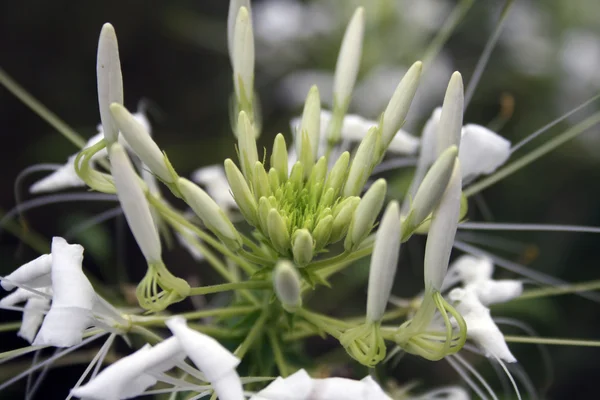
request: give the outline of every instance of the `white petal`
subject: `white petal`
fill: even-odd
[[[21,266],[2,280],[1,285],[5,290],[9,291],[17,287],[12,282],[25,285],[34,288],[49,286],[51,285],[51,278],[50,274],[52,266],[52,256],[49,254],[45,254]]]
[[[27,301],[32,298],[44,298],[39,295],[26,289],[22,288],[18,288],[17,290],[1,299],[0,300],[0,306],[13,306]]]
[[[419,148],[420,142],[419,138],[415,137],[401,129],[396,132],[396,133],[389,145],[387,151],[391,153],[400,154],[415,154]]]
[[[196,170],[191,174],[191,180],[199,184],[206,185],[213,182],[221,180],[226,179],[224,169],[222,164],[215,164],[203,167]]]
[[[218,396],[220,400],[244,400],[245,398],[243,392],[242,384],[240,378],[235,369],[233,369],[215,381],[212,381],[211,384]]]
[[[451,268],[457,273],[460,279],[465,285],[467,284],[491,279],[494,268],[492,260],[486,257],[477,257],[470,255],[463,255],[455,260],[452,264]]]
[[[92,286],[82,270],[83,254],[84,248],[80,245],[67,243],[66,240],[60,237],[54,237],[52,241],[52,280],[53,298],[52,307],[76,307],[91,311],[96,300],[96,295]]]
[[[482,304],[487,305],[506,302],[511,300],[521,295],[523,291],[523,284],[521,281],[513,280],[488,280],[474,283],[468,286],[472,286]]]
[[[21,326],[17,334],[30,343],[32,343],[43,321],[45,312],[49,309],[50,302],[49,299],[38,297],[32,297],[27,302],[24,309]]]
[[[280,377],[277,378],[266,387],[249,400],[308,400],[311,393],[313,385],[313,381],[303,368],[284,379]]]
[[[494,132],[482,126],[473,124],[468,124],[463,127],[461,144],[459,150],[459,156],[463,178],[468,177],[475,177],[481,174],[489,174],[493,172],[500,166],[506,162],[510,155],[510,142]]]
[[[364,382],[343,378],[333,377],[335,378],[318,379],[314,379],[313,389],[309,398],[312,400],[368,400],[367,393],[367,386]]]
[[[204,373],[209,382],[215,382],[235,369],[241,361],[214,339],[201,333],[188,328],[185,319],[181,317],[172,317],[166,323],[168,327],[177,338],[181,346],[185,352],[199,369]]]
[[[392,400],[383,390],[378,383],[373,380],[370,376],[367,376],[360,381],[365,384],[366,390],[366,395],[365,400]]]
[[[176,232],[175,235],[177,240],[181,246],[185,248],[195,261],[203,261],[205,258],[204,254],[195,246],[190,242],[189,242],[187,238],[178,232]],[[189,234],[195,236],[199,241],[199,237],[192,231],[187,229],[188,228],[183,227]]]
[[[86,329],[93,324],[93,318],[90,311],[82,308],[74,307],[56,307],[52,306],[43,321],[42,326],[34,340],[33,345],[39,345],[61,347],[70,347],[81,343],[83,334]]]
[[[34,183],[30,188],[30,193],[34,194],[37,193],[52,192],[68,188],[85,186],[85,183],[80,179],[75,170],[74,163],[75,156],[71,156],[66,164],[40,180]]]

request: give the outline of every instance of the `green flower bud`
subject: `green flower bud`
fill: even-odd
[[[307,186],[313,186],[320,183],[322,187],[325,180],[327,172],[327,160],[324,156],[319,158],[311,172],[308,182]]]
[[[307,229],[297,229],[292,236],[292,250],[294,258],[295,263],[299,266],[304,266],[312,261],[313,255],[313,239],[310,233]]]
[[[325,185],[325,189],[333,188],[336,195],[341,191],[347,176],[350,157],[350,154],[347,152],[343,152],[333,166],[327,178]]]
[[[287,181],[288,177],[288,159],[287,146],[283,134],[279,134],[275,137],[270,161],[272,169],[273,168],[277,171],[280,183],[283,183]]]
[[[360,144],[352,161],[344,189],[344,197],[351,196],[359,196],[377,160],[376,152],[378,147],[380,133],[377,127],[372,127]]]
[[[333,203],[335,199],[335,192],[333,188],[328,188],[325,192],[321,197],[319,204],[320,207],[325,207],[325,208],[329,207],[334,204]]]
[[[242,109],[251,108],[251,103],[253,91],[254,69],[254,41],[252,25],[249,10],[245,7],[240,7],[237,16],[234,28],[234,34],[232,58],[233,68],[233,78],[236,96],[239,103]]]
[[[448,85],[443,104],[440,120],[437,126],[435,149],[438,158],[448,147],[453,146],[460,147],[460,143],[463,119],[464,101],[464,94],[462,77],[459,72],[454,72]]]
[[[331,236],[333,224],[333,215],[329,215],[324,218],[319,220],[317,224],[312,233],[315,243],[315,249],[318,251],[325,247],[329,242]]]
[[[181,193],[185,201],[200,218],[207,227],[233,251],[239,250],[242,246],[242,240],[238,232],[224,212],[206,192],[192,182],[184,178],[179,178],[177,182],[177,187]]]
[[[407,240],[410,236],[426,219],[438,204],[449,182],[458,153],[457,146],[452,146],[445,150],[432,166],[424,178],[412,202],[410,210],[403,224],[403,241]]]
[[[385,179],[378,179],[367,191],[361,199],[354,213],[344,244],[345,249],[348,251],[354,251],[368,235],[371,231],[385,199],[387,185]]]
[[[276,209],[272,208],[268,213],[267,220],[267,229],[270,240],[274,248],[281,254],[287,254],[290,244],[290,234],[285,221]]]
[[[333,216],[334,216],[332,229],[332,233],[330,239],[329,239],[332,244],[340,240],[345,236],[348,231],[354,212],[360,201],[360,197],[350,197],[343,201],[340,205],[344,204],[343,207],[335,207]]]
[[[263,196],[271,196],[271,188],[268,175],[267,174],[262,163],[259,161],[257,161],[254,166],[253,176],[255,196],[257,197],[257,199]]]
[[[276,295],[285,310],[289,312],[294,312],[302,306],[301,291],[301,279],[299,273],[291,262],[286,260],[279,260],[275,268],[273,274],[273,284]]]
[[[288,182],[289,183],[296,189],[294,190],[299,190],[303,185],[303,173],[304,169],[303,164],[299,161],[297,162],[296,162],[292,168]]]
[[[256,136],[255,131],[250,120],[245,111],[239,112],[237,128],[238,136],[238,150],[240,163],[242,171],[247,180],[251,181],[252,171],[256,162],[259,161],[258,158],[256,143]]]
[[[273,193],[276,193],[280,186],[280,183],[279,176],[276,169],[272,167],[269,171],[268,176],[269,184]]]
[[[297,132],[295,132],[295,147],[300,159],[303,163],[305,176],[308,177],[311,171],[313,163],[317,159],[320,131],[321,109],[319,92],[317,86],[313,86],[309,91],[306,99],[300,126]]]
[[[247,221],[254,226],[257,226],[258,221],[257,208],[257,203],[245,179],[235,163],[230,159],[226,159],[224,163],[225,173],[235,200],[242,214]]]
[[[258,205],[258,212],[259,226],[263,233],[268,237],[268,223],[267,225],[269,211],[273,208],[268,198],[264,197],[260,197]]]

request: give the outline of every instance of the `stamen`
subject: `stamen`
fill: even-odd
[[[484,387],[486,389],[493,399],[498,400],[496,395],[491,387],[488,383],[474,367],[461,356],[457,353],[450,357],[456,358],[456,360],[465,367],[466,367]]]
[[[597,233],[600,233],[600,227],[596,227],[579,225],[544,224],[509,223],[498,223],[476,222],[466,222],[459,224],[458,229],[475,230],[486,230],[509,231],[538,231],[561,232]]]

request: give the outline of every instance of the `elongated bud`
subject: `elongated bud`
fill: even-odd
[[[318,251],[325,247],[329,242],[331,236],[333,224],[333,215],[327,215],[319,220],[312,233],[315,243],[315,249]]]
[[[299,155],[299,159],[306,163],[312,164],[317,159],[320,133],[321,108],[319,92],[317,86],[313,86],[309,91],[305,103],[301,123],[298,131],[296,132],[295,141],[296,150]],[[308,143],[304,143],[303,136],[307,134]],[[310,171],[305,164],[305,174],[309,174]]]
[[[271,158],[271,167],[275,169],[278,173],[279,181],[282,183],[286,182],[288,178],[288,154],[285,140],[283,135],[281,133],[275,136]]]
[[[304,165],[299,161],[298,160],[293,166],[289,176],[288,183],[292,185],[297,189],[299,189],[303,187]]]
[[[439,123],[437,127],[436,144],[436,155],[439,157],[449,146],[455,146],[460,147],[461,134],[463,117],[464,103],[464,94],[462,77],[459,72],[454,72],[448,85],[444,100]]]
[[[448,267],[449,260],[457,228],[460,211],[461,195],[461,182],[460,161],[456,159],[450,180],[446,189],[437,208],[433,213],[431,224],[427,238],[424,261],[424,270],[425,286],[426,290],[433,289],[438,291],[441,289]]]
[[[235,30],[236,20],[241,7],[245,7],[249,11],[251,11],[250,4],[250,0],[230,0],[228,15],[227,26],[227,30],[228,50],[231,62],[233,66],[234,58],[233,52],[234,48]]]
[[[400,248],[401,231],[400,214],[400,209],[399,205],[396,201],[392,201],[388,205],[380,223],[376,236],[373,253],[371,260],[369,279],[366,317],[368,321],[375,322],[380,321],[383,315],[391,293],[397,266]]]
[[[362,49],[365,20],[364,19],[364,9],[360,6],[355,12],[346,29],[338,57],[336,67],[334,81],[334,99],[341,104],[348,103],[354,87],[360,64]]]
[[[354,251],[369,234],[382,207],[385,199],[387,185],[385,179],[378,179],[367,191],[362,197],[354,213],[344,244],[345,249],[349,251]]]
[[[307,264],[312,260],[313,256],[313,239],[311,233],[306,229],[297,229],[292,236],[292,250],[294,258],[295,263],[299,266],[303,266]]]
[[[256,197],[259,198],[264,196],[266,197],[271,195],[271,187],[269,182],[269,178],[264,168],[263,164],[259,161],[257,161],[254,166],[253,174],[254,188]]]
[[[372,127],[357,149],[355,157],[352,161],[344,189],[343,193],[345,197],[350,196],[358,196],[360,195],[365,184],[369,177],[377,159],[376,153],[378,148],[380,134],[377,127]]]
[[[276,295],[285,310],[289,312],[294,312],[302,305],[301,292],[301,281],[299,273],[291,262],[286,260],[279,260],[275,268],[273,274],[273,284]]]
[[[257,203],[248,185],[241,172],[231,159],[226,159],[224,163],[226,176],[232,193],[237,204],[241,212],[247,221],[256,227],[258,222],[257,209]]]
[[[161,246],[160,239],[151,215],[150,208],[144,193],[140,184],[140,180],[134,169],[124,148],[118,143],[113,143],[108,149],[111,165],[111,170],[117,190],[117,195],[129,226],[144,256],[149,263],[156,263],[161,262]]]
[[[248,8],[244,7],[240,7],[237,16],[234,31],[233,56],[233,76],[235,91],[239,104],[251,104],[251,100],[253,96],[254,64],[254,41],[251,18]]]
[[[327,172],[327,160],[324,155],[318,159],[318,160],[315,164],[308,181],[308,186],[318,185],[319,183],[322,187],[325,180]]]
[[[238,149],[241,168],[244,175],[248,180],[252,180],[252,171],[256,162],[258,161],[258,156],[256,144],[256,139],[255,131],[245,111],[240,111],[238,118]]]
[[[457,158],[458,150],[456,146],[452,146],[443,152],[430,169],[423,180],[413,200],[410,211],[404,223],[403,232],[403,236],[409,236],[430,214],[439,203],[451,177],[454,165]]]
[[[380,128],[382,137],[381,142],[382,148],[386,149],[402,126],[403,125],[418,86],[422,69],[422,61],[417,61],[411,66],[398,85],[394,93],[383,114],[382,125]]]
[[[327,178],[325,185],[325,189],[332,188],[337,195],[342,189],[348,173],[348,167],[350,158],[350,154],[347,152],[343,152],[339,157],[332,168]]]
[[[112,118],[109,106],[113,103],[123,104],[123,85],[117,38],[114,28],[111,24],[105,23],[102,28],[99,39],[97,58],[97,84],[100,115],[105,139],[108,146],[117,141],[119,131]]]
[[[345,236],[348,231],[354,212],[360,201],[360,197],[351,197],[344,200],[345,203],[342,208],[338,212],[333,214],[334,217],[332,229],[332,233],[330,238],[330,242],[334,243],[340,240]]]
[[[173,183],[175,178],[170,172],[165,160],[165,156],[157,145],[153,140],[143,126],[126,108],[119,104],[113,103],[110,107],[110,111],[117,126],[125,138],[127,142],[142,161],[154,174],[164,182],[169,183]]]
[[[224,212],[206,192],[192,182],[184,178],[178,178],[177,185],[185,201],[200,218],[205,225],[231,249],[236,252],[242,245],[242,240],[239,234],[229,219]]]
[[[276,209],[273,208],[269,210],[267,218],[267,226],[269,237],[272,243],[275,248],[279,253],[284,254],[288,251],[290,244],[290,234],[285,222],[281,215],[280,215]]]
[[[269,200],[265,197],[260,197],[258,205],[258,212],[259,222],[260,228],[264,234],[268,237],[268,215],[271,209],[273,208]]]

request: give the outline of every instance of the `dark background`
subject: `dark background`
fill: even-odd
[[[228,103],[232,87],[225,35],[227,2],[215,0],[165,2],[157,1],[114,1],[92,2],[27,0],[19,2],[0,1],[0,67],[85,138],[92,135],[99,120],[96,95],[95,62],[98,34],[103,23],[110,20],[118,34],[125,89],[125,106],[135,109],[140,98],[149,99],[155,139],[166,152],[181,176],[200,166],[221,162],[225,157],[234,157],[234,140],[229,128]],[[484,192],[484,197],[497,222],[559,223],[600,226],[600,174],[596,155],[600,150],[597,127],[585,134],[586,140],[575,140]],[[561,114],[561,84],[565,79],[556,56],[547,74],[535,76],[521,72],[510,63],[513,55],[501,45],[494,53],[464,121],[486,124],[498,113],[502,94],[514,96],[515,112],[501,133],[514,143]],[[12,186],[20,170],[37,163],[61,163],[77,149],[4,89],[0,87],[0,205],[5,212],[16,205]],[[524,251],[517,254],[498,253],[512,260],[526,262],[533,268],[572,282],[598,279],[598,237],[590,234],[566,233],[503,233],[493,234],[523,244]],[[506,305],[495,314],[514,316],[532,325],[542,337],[600,338],[600,305],[576,296],[563,296],[550,299]],[[124,267],[140,261],[140,254],[128,232],[117,234],[119,221],[112,221],[76,237],[85,247],[94,274],[114,289],[122,278],[132,283],[142,277],[138,267]],[[595,391],[600,349],[549,346],[548,350],[554,368],[548,398],[587,398]],[[488,15],[496,15],[501,2],[483,2],[476,4],[446,46],[455,64],[467,81],[493,27]],[[47,238],[55,235],[111,206],[101,203],[85,204],[67,203],[46,206],[26,213],[27,226]],[[574,27],[599,30],[583,16],[592,3],[584,1],[569,3],[558,1],[528,2],[544,13],[545,32],[557,53],[566,31]],[[288,132],[288,119],[301,111],[284,108],[275,93],[277,79],[264,75],[258,67],[256,78],[265,120],[261,144],[269,147],[276,132]],[[361,312],[365,300],[364,276],[343,275],[339,290],[317,292],[318,304],[330,304],[329,313],[344,315]],[[459,381],[444,361],[436,364],[406,359],[389,372],[402,384],[417,379],[431,385]],[[395,294],[409,296],[421,290],[421,265],[416,255],[424,245],[420,238],[410,242],[403,254]],[[5,231],[0,237],[0,274],[5,274],[37,254]],[[37,398],[62,398],[83,369],[78,367],[52,369]],[[539,388],[547,383],[538,349],[532,345],[510,345]],[[323,41],[300,63],[333,70],[340,32]],[[193,264],[187,255],[178,249],[167,256],[175,272],[209,281],[213,276]],[[27,360],[0,365],[0,382],[26,367]],[[3,333],[0,351],[10,350],[25,343]],[[0,398],[21,398],[24,385],[15,383]],[[585,111],[551,131],[556,134],[583,118]],[[18,318],[14,312],[0,312],[3,322]],[[571,109],[590,97],[573,95]],[[403,178],[388,176],[396,182],[396,193],[400,193]],[[313,352],[331,348],[315,341]],[[481,220],[481,215],[472,207],[471,218]],[[401,48],[402,38],[390,39]],[[545,135],[528,149],[551,137]],[[600,108],[596,102],[588,111]],[[35,178],[26,179],[26,188]],[[24,199],[31,198],[22,188]]]

